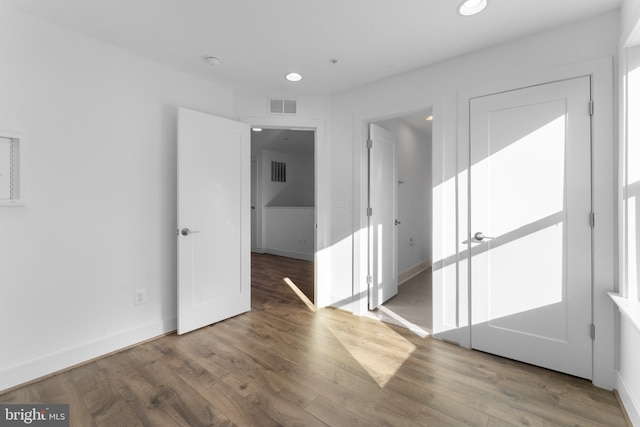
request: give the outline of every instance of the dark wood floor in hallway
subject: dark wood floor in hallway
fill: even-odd
[[[285,259],[277,263],[255,263],[252,272],[252,308],[250,312],[182,336],[170,335],[134,347],[0,395],[0,403],[70,403],[72,426],[379,426],[626,426],[623,415],[613,393],[594,387],[587,381],[459,347],[429,338],[421,338],[404,329],[334,309],[311,310],[283,281],[283,277],[293,277]]]

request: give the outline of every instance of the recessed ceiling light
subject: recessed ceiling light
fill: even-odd
[[[291,72],[291,73],[286,74],[285,78],[289,81],[294,82],[298,82],[298,81],[302,80],[302,75],[298,73],[294,72]]]
[[[264,129],[258,127],[254,127],[253,126],[252,131],[256,132],[260,132]]]
[[[459,5],[458,9],[458,13],[463,16],[471,16],[481,12],[481,11],[485,9],[488,3],[488,0],[465,0]]]
[[[433,116],[429,116],[424,119],[427,121],[431,121],[433,120]]]

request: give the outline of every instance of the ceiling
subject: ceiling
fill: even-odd
[[[313,155],[315,147],[315,132],[311,130],[285,129],[272,129],[266,128],[259,132],[252,131],[251,136],[252,154],[257,154],[262,150],[267,150],[279,152],[284,152],[299,155]]]
[[[400,122],[408,126],[420,134],[424,142],[431,140],[432,134],[432,120],[426,120],[427,117],[432,116],[432,107],[424,110],[410,113],[406,113],[399,116],[375,121],[376,124],[386,129],[391,130],[387,126],[395,123]]]
[[[2,0],[2,7],[12,7],[182,71],[227,86],[299,94],[332,94],[490,46],[618,8],[622,0],[490,0],[487,9],[479,15],[468,17],[457,15],[458,0],[129,0]],[[287,82],[283,76],[291,70],[303,74],[303,80],[297,83]],[[207,54],[222,58],[222,65],[212,66],[202,60]]]

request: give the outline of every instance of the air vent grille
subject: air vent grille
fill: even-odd
[[[269,112],[272,114],[286,114],[293,115],[297,114],[297,100],[277,99],[269,99]]]
[[[271,161],[271,182],[286,182],[286,163],[274,161]]]

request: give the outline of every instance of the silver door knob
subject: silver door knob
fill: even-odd
[[[478,242],[481,242],[485,240],[491,240],[495,238],[493,237],[486,236],[481,232],[477,232],[473,235],[473,239]]]
[[[187,236],[193,233],[198,233],[200,232],[195,230],[191,230],[188,228],[184,228],[181,230],[181,234],[184,236]]]

